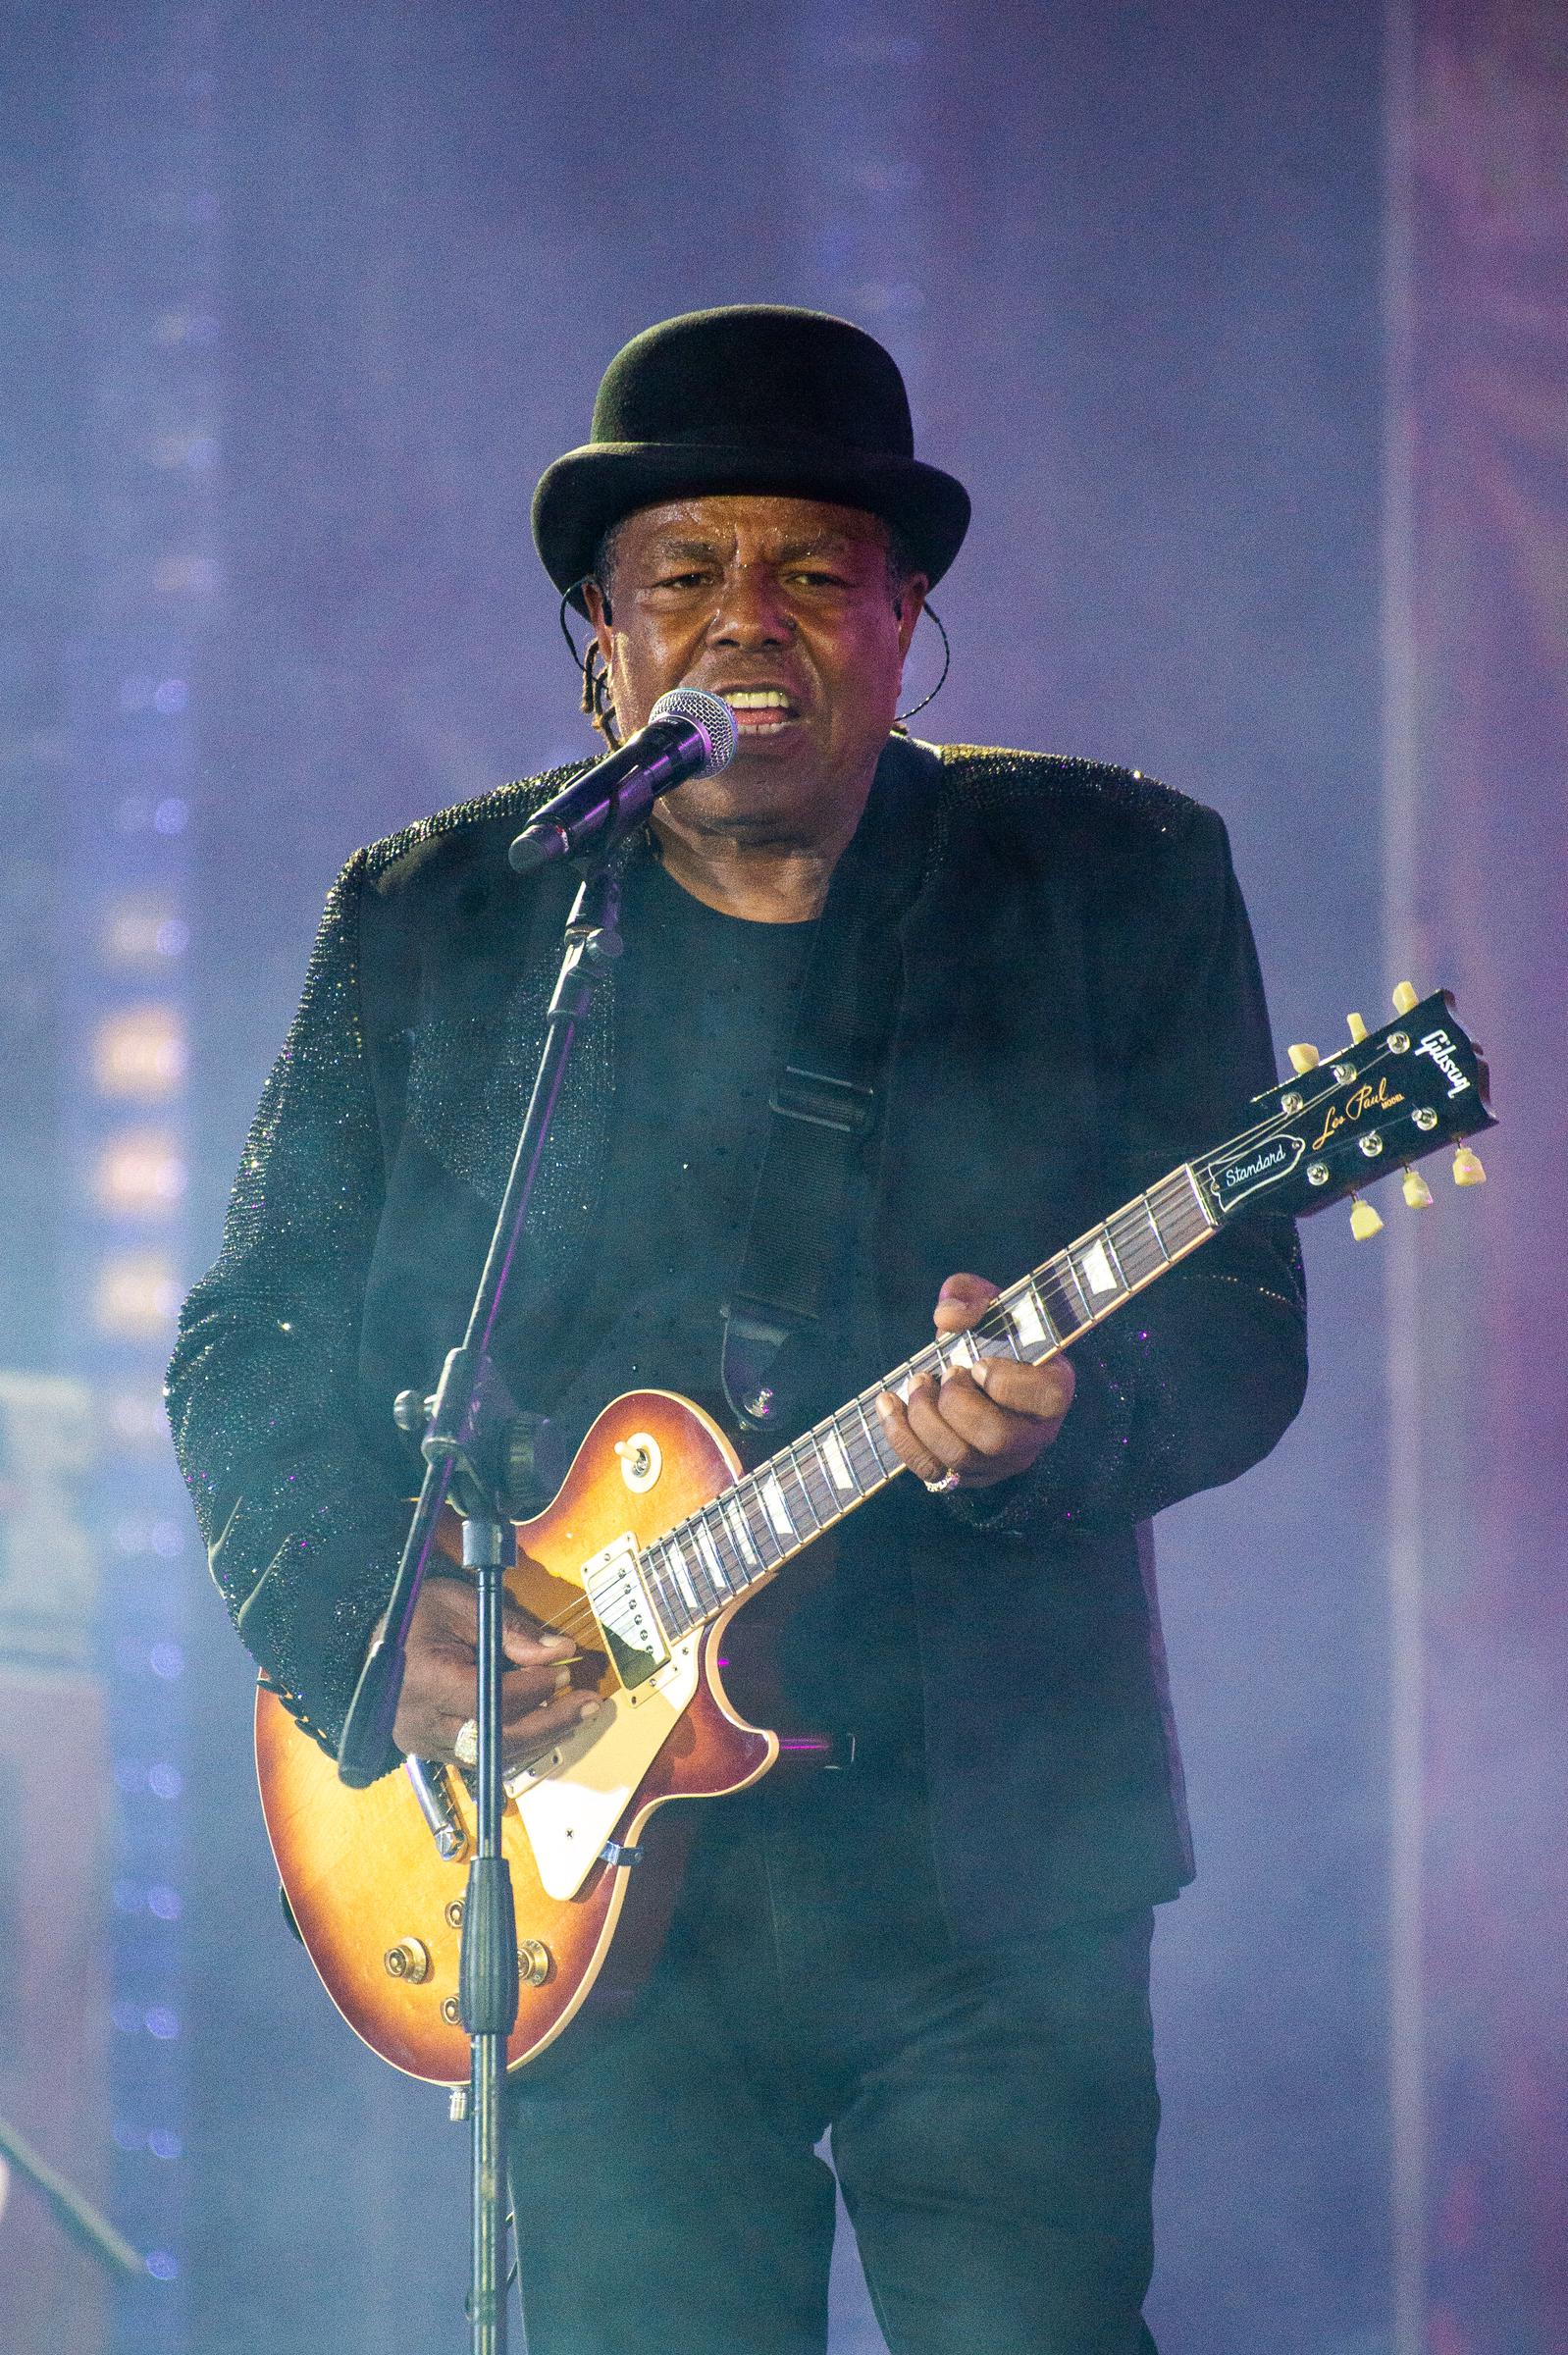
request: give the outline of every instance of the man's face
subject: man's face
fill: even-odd
[[[733,704],[741,736],[736,759],[715,778],[691,781],[658,806],[666,823],[742,840],[812,842],[853,829],[897,708],[903,662],[924,598],[924,579],[890,583],[885,526],[858,509],[779,495],[717,495],[642,509],[628,517],[617,533],[608,607],[599,586],[585,590],[623,737],[642,727],[658,696],[681,684],[706,689]]]

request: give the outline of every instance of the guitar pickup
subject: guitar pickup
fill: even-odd
[[[668,1646],[643,1576],[640,1548],[635,1538],[628,1532],[590,1559],[583,1567],[584,1590],[601,1632],[610,1660],[624,1689],[631,1690],[649,1681],[669,1658]]]

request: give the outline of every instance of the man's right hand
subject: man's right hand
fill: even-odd
[[[419,1596],[407,1641],[405,1673],[392,1734],[403,1753],[438,1760],[452,1759],[457,1730],[476,1713],[477,1597],[471,1582],[444,1576],[429,1577]],[[570,1688],[571,1664],[577,1652],[570,1638],[544,1632],[507,1596],[503,1603],[502,1721],[505,1764],[509,1769],[529,1761],[601,1705],[597,1696]]]

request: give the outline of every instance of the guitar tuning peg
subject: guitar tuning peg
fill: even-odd
[[[1357,1241],[1367,1241],[1382,1230],[1384,1223],[1376,1209],[1369,1203],[1358,1198],[1353,1201],[1350,1221],[1352,1236]]]
[[[1453,1181],[1460,1186],[1474,1186],[1486,1183],[1486,1173],[1478,1155],[1467,1145],[1461,1145],[1456,1150],[1452,1166]]]
[[[1368,1035],[1367,1023],[1358,1012],[1350,1012],[1346,1018],[1350,1038],[1353,1044],[1361,1044]]]
[[[1317,1068],[1320,1062],[1319,1051],[1309,1043],[1291,1044],[1287,1050],[1288,1059],[1294,1072],[1300,1076]]]
[[[1412,1168],[1405,1172],[1402,1183],[1404,1200],[1408,1207],[1417,1210],[1432,1206],[1434,1196],[1420,1173]]]
[[[1419,1003],[1418,993],[1409,981],[1400,981],[1392,992],[1392,1004],[1395,1012],[1402,1015],[1410,1013]]]

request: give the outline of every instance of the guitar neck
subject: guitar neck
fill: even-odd
[[[1038,1364],[1058,1354],[1209,1238],[1219,1225],[1188,1163],[1183,1165],[1000,1295],[976,1326],[933,1343],[808,1432],[645,1550],[645,1578],[670,1641],[712,1618],[884,1487],[904,1468],[876,1414],[875,1399],[886,1390],[907,1397],[914,1383],[996,1356]]]

